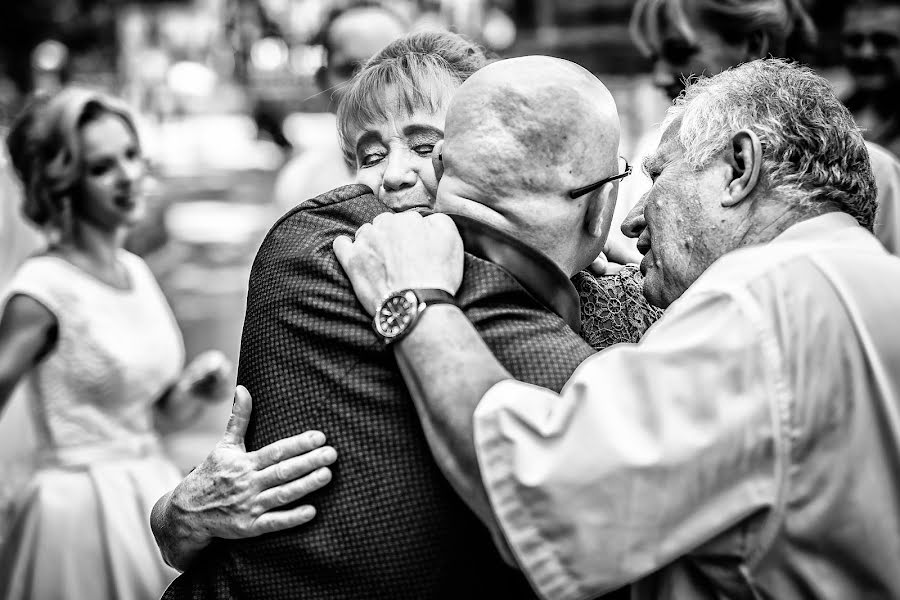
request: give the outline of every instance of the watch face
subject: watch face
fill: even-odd
[[[375,319],[376,328],[381,335],[390,339],[396,337],[405,331],[412,321],[418,306],[418,299],[411,290],[388,297],[381,305]]]

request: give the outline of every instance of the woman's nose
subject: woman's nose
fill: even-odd
[[[126,160],[119,161],[117,169],[118,180],[122,183],[132,184],[138,180],[144,175],[145,168],[143,161],[139,160],[128,159]]]
[[[382,183],[382,187],[386,190],[398,190],[415,185],[417,179],[417,175],[413,167],[413,163],[410,159],[408,151],[399,150],[390,153],[387,159],[387,164],[385,169]]]

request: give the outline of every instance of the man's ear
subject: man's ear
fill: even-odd
[[[587,203],[584,220],[585,231],[591,236],[597,238],[605,238],[608,233],[617,198],[618,182],[609,182],[587,196]]]
[[[731,167],[731,179],[728,184],[725,196],[722,201],[722,205],[726,207],[736,206],[750,195],[758,184],[762,160],[762,154],[761,143],[757,135],[749,129],[742,129],[732,136],[730,149],[726,154],[726,161]]]

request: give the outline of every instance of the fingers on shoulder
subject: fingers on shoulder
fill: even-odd
[[[337,455],[336,451],[331,446],[323,446],[300,455],[287,458],[260,471],[259,476],[259,483],[263,489],[274,487],[303,477],[321,467],[332,464],[336,461]]]
[[[314,507],[310,505],[302,505],[289,510],[273,511],[265,513],[257,519],[254,525],[255,535],[260,535],[292,528],[307,523],[315,517],[316,511]]]
[[[321,431],[311,430],[275,442],[250,453],[255,458],[259,468],[264,469],[285,460],[304,455],[322,446],[325,442],[325,436]]]
[[[262,510],[267,511],[278,509],[295,502],[320,489],[331,481],[333,474],[329,467],[323,466],[302,477],[290,481],[281,485],[267,489],[260,493],[257,498],[257,504]]]

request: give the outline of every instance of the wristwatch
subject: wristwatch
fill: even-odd
[[[391,293],[380,303],[373,320],[373,326],[377,334],[381,336],[385,343],[392,343],[404,337],[412,330],[421,314],[428,306],[438,304],[449,304],[456,305],[455,297],[444,290],[440,289],[425,288],[427,289],[406,289]]]

